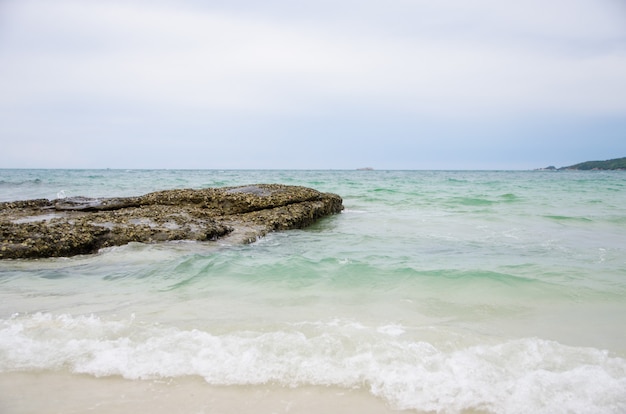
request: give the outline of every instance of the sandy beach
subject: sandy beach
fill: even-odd
[[[183,378],[159,380],[131,381],[116,377],[95,378],[90,376],[65,373],[20,373],[0,373],[0,412],[4,414],[53,413],[73,414],[78,413],[110,414],[115,413],[222,413],[226,414],[265,413],[334,413],[356,412],[366,414],[399,413],[363,390],[348,390],[332,387],[311,387],[289,388],[277,386],[211,386],[200,378]]]

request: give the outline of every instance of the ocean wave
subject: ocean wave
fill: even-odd
[[[362,388],[390,403],[394,408],[441,412],[458,412],[464,410],[516,413],[534,412],[543,413],[564,412],[617,413],[626,410],[626,361],[596,348],[573,347],[537,338],[527,338],[446,346],[406,335],[407,327],[395,324],[372,326],[355,321],[333,320],[280,325],[265,331],[239,330],[217,333],[199,329],[182,329],[140,322],[132,318],[124,320],[105,320],[95,316],[76,316],[39,313],[31,315],[16,315],[0,322],[0,371],[62,370],[96,376],[120,376],[132,380],[190,376],[200,376],[213,385],[275,384],[292,387],[314,385]]]
[[[553,215],[547,215],[543,217],[559,222],[564,221],[585,222],[593,222],[593,220],[586,217],[575,216]]]
[[[14,181],[8,180],[4,180],[0,179],[0,187],[8,186],[9,187],[18,187],[26,185],[39,185],[43,183],[41,179],[40,178],[36,178],[34,179],[20,180]]]
[[[472,206],[488,206],[496,203],[495,202],[486,198],[478,197],[455,197],[451,199],[451,205]]]

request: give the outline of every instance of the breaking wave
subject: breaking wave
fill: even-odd
[[[139,322],[132,318],[124,320],[104,320],[96,316],[76,316],[39,313],[31,315],[16,315],[0,322],[0,371],[61,370],[96,376],[120,376],[133,380],[199,375],[212,385],[275,384],[291,387],[314,385],[362,388],[392,404],[395,408],[442,412],[453,412],[470,409],[491,412],[523,413],[528,412],[581,412],[592,413],[623,412],[626,408],[626,361],[599,349],[566,346],[554,341],[526,338],[479,345],[441,346],[406,335],[408,328],[400,325],[368,326],[355,321],[337,320],[284,324],[265,331],[241,330],[214,333],[200,329],[183,329]]]

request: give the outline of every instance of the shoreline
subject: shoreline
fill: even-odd
[[[274,385],[258,385],[212,386],[199,377],[166,378],[161,380],[129,380],[118,377],[104,377],[98,378],[86,375],[63,372],[40,371],[36,372],[18,372],[0,373],[0,412],[7,414],[46,413],[79,413],[88,412],[98,414],[149,412],[153,414],[178,413],[217,413],[226,414],[279,413],[284,412],[308,414],[358,412],[362,414],[418,413],[413,410],[395,410],[384,401],[361,389],[343,389],[338,387],[308,386],[291,388]]]

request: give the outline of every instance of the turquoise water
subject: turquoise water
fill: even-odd
[[[626,176],[625,172],[450,171],[242,171],[0,170],[0,201],[65,196],[105,197],[135,195],[168,188],[195,188],[275,182],[308,186],[343,196],[345,211],[307,229],[273,233],[246,247],[182,242],[162,245],[131,245],[105,250],[96,255],[58,259],[0,262],[0,372],[29,371],[59,371],[101,376],[120,376],[134,380],[198,375],[214,385],[275,384],[293,387],[313,385],[364,389],[397,409],[445,412],[476,410],[488,412],[582,412],[615,413],[626,412]]]

